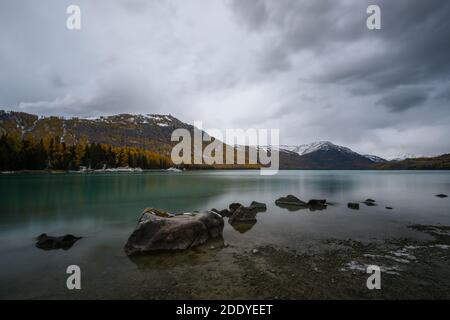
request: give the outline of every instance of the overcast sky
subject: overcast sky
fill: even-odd
[[[296,144],[325,140],[350,147],[356,151],[389,157],[404,153],[423,155],[450,153],[450,0],[368,0],[189,0],[167,1],[131,0],[127,1],[1,0],[0,5],[0,108],[46,115],[75,116],[93,116],[123,113],[169,113],[183,121],[203,120],[204,128],[280,128],[281,144]],[[66,28],[66,9],[69,4],[78,4],[81,9],[82,30],[72,32]],[[382,30],[368,30],[366,26],[366,9],[369,4],[379,4],[382,11]]]

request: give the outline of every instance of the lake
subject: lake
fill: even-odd
[[[314,282],[327,282],[324,272],[309,276],[322,263],[324,269],[337,270],[353,259],[367,257],[366,253],[356,256],[359,250],[345,241],[352,241],[365,250],[382,250],[376,244],[386,243],[399,246],[398,239],[406,239],[417,244],[432,240],[431,235],[409,227],[414,224],[427,225],[450,225],[450,198],[437,198],[436,194],[450,194],[450,171],[282,171],[276,176],[260,176],[258,171],[194,171],[178,173],[152,172],[137,174],[23,174],[0,175],[0,299],[72,299],[83,298],[94,299],[123,298],[127,299],[176,298],[302,298],[306,297],[333,298],[358,297],[358,292],[366,292],[356,281],[353,286],[328,294],[330,288],[325,284],[315,291]],[[257,214],[257,223],[234,229],[225,218],[224,241],[203,246],[185,253],[165,254],[130,260],[122,249],[144,208],[152,207],[174,212],[191,212],[195,210],[223,209],[233,202],[249,205],[252,200],[267,203],[267,211]],[[73,234],[84,237],[68,250],[43,251],[35,247],[35,237],[42,233],[53,235]],[[311,211],[307,209],[294,211],[278,207],[274,202],[277,198],[292,194],[303,200],[326,199],[330,203],[325,210]],[[82,271],[82,290],[69,291],[66,287],[66,267],[73,264],[79,265]],[[301,289],[274,288],[277,283],[290,283],[286,277],[301,278],[305,286]],[[377,206],[360,205],[359,211],[347,208],[347,202],[361,202],[368,198],[376,199]],[[414,286],[417,276],[413,275],[421,265],[413,262],[402,267],[411,277],[409,283]],[[431,275],[430,288],[434,281],[445,276],[445,259],[436,263],[436,280]],[[336,255],[337,245],[350,247],[353,256]],[[389,297],[403,297],[399,283],[394,285]],[[448,286],[445,282],[440,291],[429,291],[439,297],[448,293]],[[328,255],[335,257],[332,265],[325,261]],[[339,276],[334,276],[332,281],[347,281]],[[436,254],[447,255],[448,250],[440,250]],[[399,277],[388,276],[393,284]],[[333,252],[327,246],[333,241]]]

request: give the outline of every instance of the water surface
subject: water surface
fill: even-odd
[[[156,290],[167,290],[167,298],[171,298],[170,291],[171,286],[181,285],[186,272],[197,272],[199,284],[203,280],[202,272],[217,272],[232,259],[229,252],[244,252],[256,246],[270,245],[297,250],[320,239],[353,239],[364,242],[374,242],[392,238],[423,239],[425,235],[407,227],[412,224],[437,224],[450,225],[449,200],[435,197],[439,193],[450,194],[450,171],[281,171],[277,176],[260,176],[258,171],[198,171],[178,173],[157,172],[138,174],[48,174],[0,175],[0,298],[153,298]],[[208,249],[195,251],[185,254],[153,257],[144,263],[131,260],[123,254],[123,247],[144,208],[153,207],[173,212],[185,212],[215,208],[222,209],[234,201],[247,205],[253,200],[266,203],[269,210],[258,214],[256,223],[236,230],[225,221],[224,240],[230,249],[225,248],[219,243]],[[42,233],[53,235],[72,234],[85,237],[68,250],[42,251],[34,246],[36,236]],[[277,207],[273,202],[278,198],[291,193],[303,200],[325,199],[332,204],[326,210],[316,211],[305,210],[293,211]],[[65,268],[72,263],[82,268],[83,290],[76,292],[67,290]],[[368,198],[375,199],[378,205],[370,208],[361,203],[360,210],[347,209],[347,202],[360,202]],[[239,284],[229,285],[229,290],[238,290]],[[221,297],[218,291],[214,297]]]

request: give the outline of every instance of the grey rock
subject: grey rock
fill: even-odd
[[[140,218],[137,226],[130,236],[124,248],[127,255],[133,255],[160,251],[185,250],[202,244],[210,239],[221,238],[223,230],[224,224],[223,218],[217,213],[210,211],[207,211],[196,214],[186,214],[167,217],[162,217],[150,212],[144,212]]]

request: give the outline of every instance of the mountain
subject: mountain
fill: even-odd
[[[373,155],[369,155],[365,154],[367,155],[362,155],[365,157],[372,161],[372,162],[377,163],[385,163],[389,161],[385,159],[378,156]]]
[[[450,154],[444,154],[444,155],[433,157],[429,157],[409,158],[404,160],[392,161],[385,163],[376,165],[374,168],[376,169],[403,170],[450,170]]]
[[[153,114],[141,115],[122,114],[112,116],[93,118],[66,118],[50,116],[51,117],[39,117],[35,115],[19,112],[10,112],[0,111],[0,136],[4,134],[18,134],[23,137],[29,133],[37,140],[50,136],[54,136],[59,137],[61,141],[69,145],[75,144],[84,138],[91,142],[102,143],[114,146],[127,146],[144,148],[165,155],[170,155],[171,148],[174,144],[171,140],[171,135],[174,129],[183,128],[193,131],[193,126],[185,123],[170,115],[157,115]]]
[[[300,155],[303,155],[318,151],[320,150],[325,151],[333,150],[338,151],[345,153],[356,153],[349,148],[337,145],[336,145],[328,141],[319,141],[317,142],[313,142],[309,144],[304,144],[297,146],[291,146],[281,145],[280,148],[281,149],[297,153]]]
[[[41,117],[27,113],[10,111],[0,111],[0,136],[7,134],[25,137],[30,135],[38,141],[50,137],[57,137],[58,141],[67,145],[77,145],[84,139],[88,141],[118,147],[127,146],[141,148],[166,157],[170,156],[171,148],[177,143],[171,141],[171,135],[174,129],[183,128],[192,132],[194,128],[192,125],[185,123],[170,115],[159,115],[155,114],[139,115],[124,114],[94,118],[85,118]],[[406,160],[398,159],[389,161],[374,155],[362,155],[346,147],[337,145],[327,141],[320,141],[296,146],[284,145],[273,147],[279,149],[280,169],[422,169],[439,169],[450,168],[449,161],[450,155],[426,158],[422,157],[410,159],[413,155],[405,155]],[[226,166],[217,165],[216,168],[235,168],[244,166]]]
[[[13,152],[7,160],[0,157],[1,162],[7,167],[16,167],[12,162],[15,157],[20,158],[25,151],[28,137],[32,137],[35,142],[53,140],[57,142],[52,144],[65,144],[60,148],[78,147],[86,141],[90,144],[102,144],[106,150],[99,150],[94,146],[95,152],[103,154],[95,158],[96,167],[105,165],[112,166],[113,161],[98,158],[107,157],[108,148],[118,148],[129,147],[143,149],[139,151],[132,151],[140,154],[134,157],[141,159],[143,154],[153,163],[157,159],[165,164],[169,162],[172,149],[178,142],[171,142],[172,132],[176,129],[186,129],[193,134],[194,126],[183,122],[170,115],[162,115],[154,114],[140,115],[124,114],[93,118],[67,118],[51,116],[47,117],[41,117],[27,113],[11,111],[0,111],[0,138],[6,134],[16,137],[17,144],[22,144],[22,148],[17,154]],[[260,168],[260,165],[237,164],[233,165],[222,164],[206,165],[188,165],[182,167],[199,169],[204,168],[238,168],[253,169]],[[73,162],[68,154],[66,161],[59,161],[57,165],[49,166],[63,168],[69,167],[75,169],[73,165],[64,165],[68,162]],[[22,164],[19,169],[31,169],[31,164]],[[10,150],[10,145],[16,142],[4,141],[9,146],[2,146]],[[51,149],[45,151],[53,155]],[[208,136],[204,130],[203,135]],[[62,166],[60,162],[66,163]],[[124,159],[123,163],[128,164]]]
[[[416,155],[410,153],[406,153],[404,154],[400,154],[390,158],[389,160],[392,161],[402,161],[402,160],[418,158]]]
[[[387,161],[379,157],[375,156],[362,155],[346,147],[336,145],[328,141],[320,141],[296,146],[279,145],[280,155],[280,167],[286,169],[367,169],[371,168],[377,163]]]

